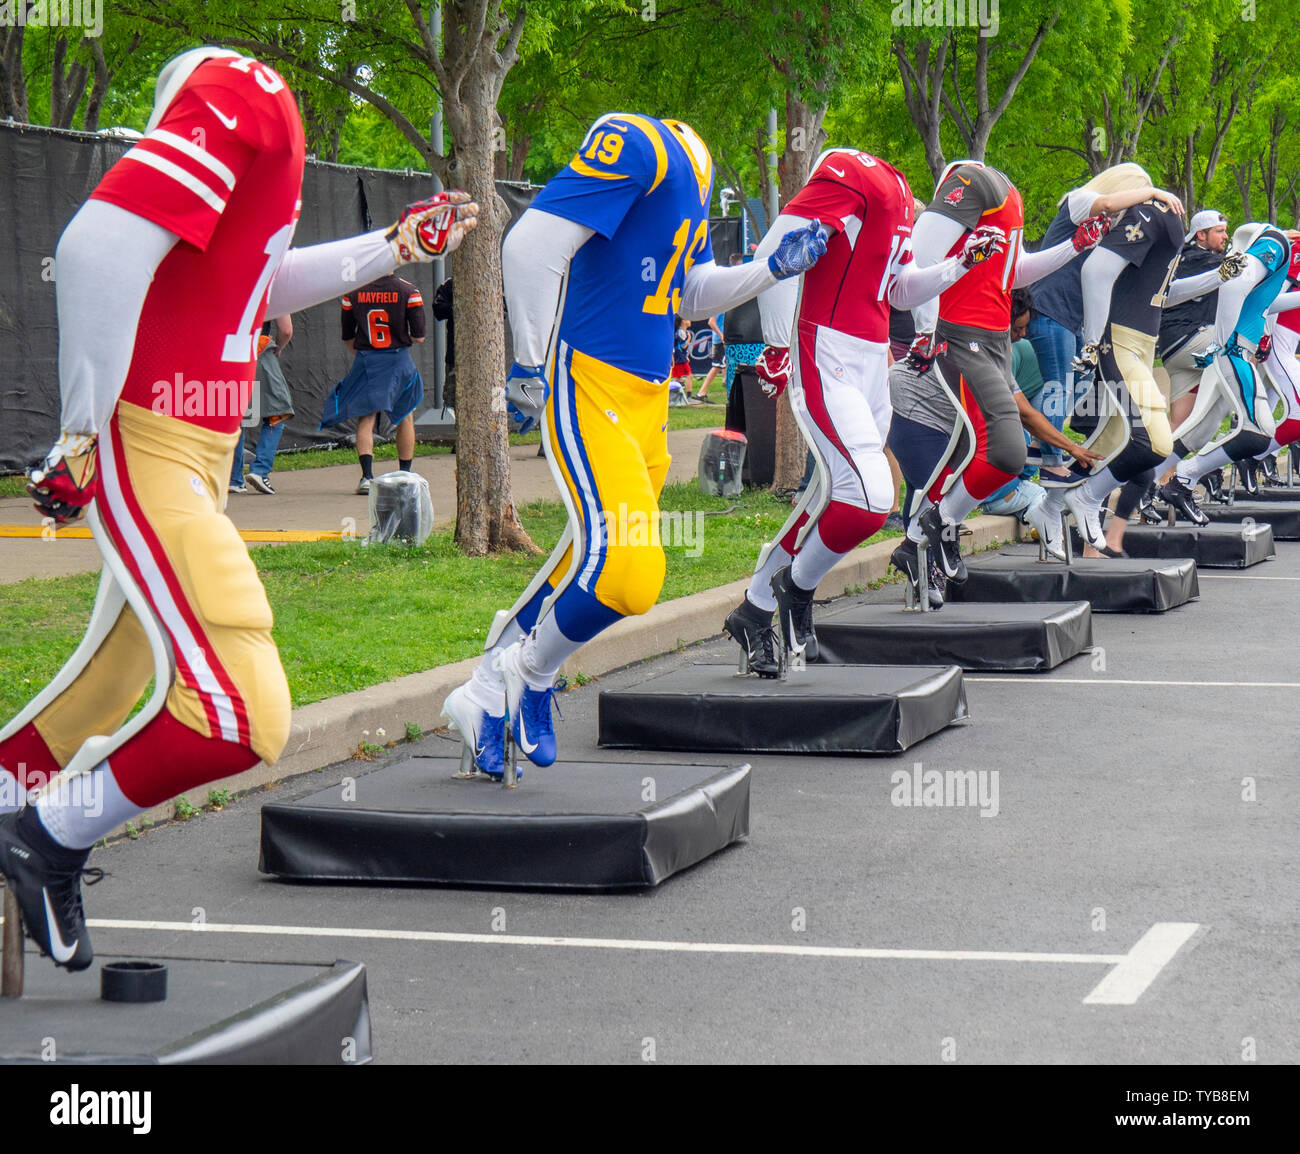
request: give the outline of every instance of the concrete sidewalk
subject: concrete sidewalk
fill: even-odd
[[[368,498],[354,494],[360,471],[356,463],[343,465],[272,473],[275,496],[230,494],[227,512],[239,529],[366,531],[368,524]],[[0,539],[0,585],[35,577],[52,577],[99,570],[99,552],[91,540],[19,539]],[[538,457],[535,445],[512,446],[512,491],[517,506],[541,499],[559,499],[547,460]],[[439,454],[415,459],[413,469],[429,481],[437,527],[452,523],[455,512],[455,454]],[[688,481],[696,477],[700,446],[711,429],[692,429],[669,432],[669,447],[673,457],[669,481]],[[29,498],[0,498],[0,523],[40,527],[41,521]],[[395,469],[396,462],[377,462],[376,475]]]

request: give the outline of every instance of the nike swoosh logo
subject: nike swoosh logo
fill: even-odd
[[[834,173],[838,176],[842,178],[845,176],[845,172],[833,167],[828,165],[828,170]]]
[[[55,961],[59,963],[64,963],[70,960],[75,953],[77,944],[75,940],[70,946],[64,943],[58,926],[58,922],[49,900],[48,892],[42,889],[47,927],[50,944],[50,952]]]
[[[1139,212],[1139,216],[1141,216],[1144,221],[1150,222],[1151,218],[1144,213]]]
[[[537,746],[535,742],[530,743],[527,738],[524,720],[521,712],[518,719],[519,731],[519,743],[520,747],[526,754],[530,754],[536,750]]]
[[[238,117],[228,117],[210,103],[205,101],[206,105],[228,130],[234,131],[237,127],[238,121]]]
[[[969,186],[971,183],[970,179],[965,178],[957,174],[957,179],[963,183],[964,185]]]

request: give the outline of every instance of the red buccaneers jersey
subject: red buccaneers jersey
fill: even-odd
[[[897,262],[910,260],[913,196],[903,175],[889,164],[861,151],[836,150],[821,161],[807,184],[782,211],[806,219],[818,219],[836,230],[825,253],[811,270],[804,274],[798,320],[823,325],[870,342],[887,342],[889,321],[888,286]]]
[[[122,400],[223,433],[238,429],[255,377],[256,338],[264,316],[268,286],[290,243],[299,211],[305,144],[297,106],[285,82],[271,69],[251,59],[226,57],[204,61],[186,81],[155,128],[117,162],[91,195],[158,224],[181,238],[160,264],[142,310]]]
[[[954,167],[937,190],[928,210],[958,221],[968,232],[982,226],[1000,227],[1007,238],[1005,250],[979,263],[940,295],[939,318],[946,322],[1000,332],[1009,330],[1012,286],[1023,240],[1024,210],[1021,196],[1008,178],[998,170],[973,164]],[[966,238],[963,234],[947,255],[959,254]]]
[[[1291,240],[1291,256],[1287,279],[1285,286],[1285,291],[1293,291],[1300,287],[1300,238]],[[1277,324],[1300,334],[1300,309],[1294,309],[1277,314]]]

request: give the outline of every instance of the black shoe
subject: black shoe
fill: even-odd
[[[1264,485],[1275,487],[1279,487],[1284,484],[1279,474],[1277,466],[1277,458],[1275,454],[1269,453],[1258,461]]]
[[[772,580],[772,592],[777,601],[779,622],[785,645],[788,651],[802,651],[806,662],[815,662],[818,658],[818,645],[813,624],[813,601],[815,590],[806,591],[801,589],[793,582],[789,565],[775,574]]]
[[[1196,504],[1192,491],[1175,475],[1168,484],[1161,486],[1159,493],[1162,500],[1186,520],[1194,524],[1202,526],[1209,524],[1209,518]]]
[[[104,877],[103,870],[84,868],[90,851],[67,850],[56,845],[42,831],[30,837],[18,827],[24,811],[0,820],[0,865],[19,904],[27,933],[43,953],[70,971],[84,970],[92,964],[93,952],[85,923],[80,886],[82,876],[92,885]],[[38,820],[33,812],[27,820]]]
[[[891,561],[895,568],[905,576],[919,599],[920,595],[919,568],[919,555],[915,541],[906,538],[891,554]],[[929,578],[928,591],[930,608],[934,609],[941,608],[945,600],[947,580],[932,553],[929,562]]]
[[[749,671],[763,678],[777,678],[780,674],[780,667],[771,615],[756,607],[746,598],[741,606],[731,612],[724,623],[724,631],[746,651]]]
[[[1129,555],[1121,549],[1117,550],[1108,546],[1104,546],[1098,550],[1104,557],[1111,558],[1127,558]]]
[[[1238,470],[1241,480],[1242,487],[1247,494],[1251,496],[1257,495],[1259,490],[1259,462],[1251,458],[1237,462]]]
[[[967,569],[960,553],[959,526],[944,523],[937,506],[932,505],[919,517],[919,525],[929,541],[932,556],[938,563],[941,570],[949,581],[959,585],[967,580]]]
[[[1199,483],[1205,488],[1209,500],[1219,503],[1228,503],[1228,498],[1224,491],[1223,485],[1224,479],[1223,470],[1219,468],[1214,470],[1202,477]]]
[[[1158,487],[1154,481],[1146,490],[1138,507],[1138,512],[1142,522],[1149,525],[1158,525],[1164,522],[1165,518],[1154,506],[1154,501],[1158,494]]]

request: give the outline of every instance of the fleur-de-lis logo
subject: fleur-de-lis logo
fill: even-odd
[[[1144,234],[1140,225],[1136,223],[1126,226],[1125,233],[1127,242],[1134,243],[1144,238]]]

